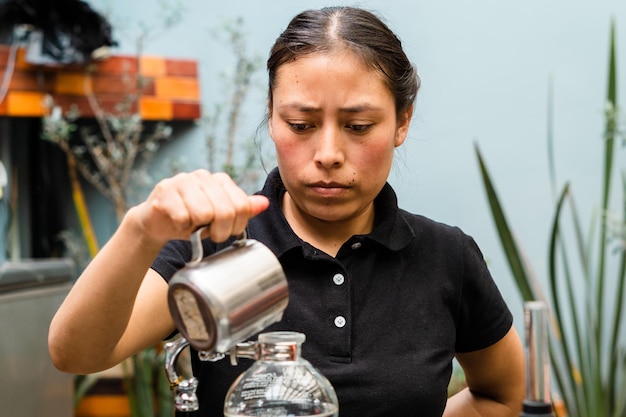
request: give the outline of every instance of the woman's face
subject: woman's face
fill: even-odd
[[[373,200],[386,182],[392,163],[395,148],[403,143],[406,137],[412,109],[397,118],[394,98],[380,74],[364,65],[351,51],[333,53],[315,53],[283,65],[277,70],[269,121],[270,134],[275,144],[279,169],[291,201],[299,212],[323,221],[347,221],[373,209]]]

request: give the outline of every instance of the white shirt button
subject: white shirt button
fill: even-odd
[[[351,248],[354,250],[361,248],[362,244],[361,242],[357,242],[353,244],[352,243]]]
[[[345,280],[344,276],[342,274],[338,273],[333,276],[333,282],[338,286],[343,284]]]
[[[338,316],[334,319],[334,323],[336,327],[341,328],[345,326],[346,324],[346,319],[342,316]]]

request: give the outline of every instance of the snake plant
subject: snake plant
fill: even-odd
[[[624,322],[626,315],[624,309],[626,262],[626,172],[616,173],[621,168],[615,165],[618,148],[626,138],[620,127],[617,100],[617,75],[615,35],[615,25],[611,23],[606,108],[604,116],[603,162],[601,166],[598,203],[591,201],[593,214],[586,234],[574,200],[572,183],[565,183],[556,194],[548,251],[548,269],[545,283],[533,276],[530,261],[526,259],[507,219],[483,157],[477,145],[475,149],[488,201],[501,244],[523,301],[542,299],[549,304],[552,318],[550,353],[554,385],[564,402],[569,417],[626,417],[626,338]],[[616,229],[610,221],[613,206],[619,206],[620,227]],[[551,183],[556,185],[553,156],[551,151],[549,156]],[[612,204],[611,199],[621,195],[622,202]],[[552,134],[548,138],[549,149],[552,150]]]

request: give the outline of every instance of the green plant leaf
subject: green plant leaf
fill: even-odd
[[[100,378],[98,374],[90,374],[88,375],[80,375],[76,376],[75,380],[74,401],[74,407],[76,408],[80,402],[89,391],[97,382],[99,378]]]
[[[560,237],[560,223],[565,203],[570,195],[570,185],[566,183],[558,199],[550,235],[549,254],[549,279],[552,308],[554,316],[554,337],[557,342],[550,347],[560,352],[555,356],[554,367],[556,374],[561,374],[559,388],[564,392],[568,392],[568,399],[577,403],[579,409],[588,409],[590,393],[585,391],[582,382],[592,376],[593,367],[589,365],[588,354],[589,344],[583,342],[574,288],[575,284],[570,265],[564,240]],[[561,301],[561,290],[559,286],[558,272],[559,256],[562,262],[563,278],[562,283],[565,287],[566,302]],[[563,325],[563,313],[561,307],[564,304],[571,322],[571,328],[574,334],[569,334]],[[574,349],[577,353],[574,359]],[[575,346],[570,346],[571,342]]]
[[[539,286],[533,286],[533,281],[532,276],[520,249],[515,240],[510,228],[487,168],[479,148],[475,143],[475,151],[480,167],[480,169],[488,200],[496,227],[508,262],[518,288],[524,301],[537,300],[538,296],[535,289]]]

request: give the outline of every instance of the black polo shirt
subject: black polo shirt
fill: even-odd
[[[371,234],[351,236],[334,258],[298,238],[282,214],[280,201],[285,191],[278,173],[275,169],[269,176],[261,193],[270,199],[270,208],[249,222],[248,236],[266,244],[278,257],[286,273],[289,287],[289,303],[282,320],[266,329],[298,331],[307,335],[301,355],[330,380],[338,396],[340,417],[399,416],[442,416],[447,397],[447,389],[455,353],[473,351],[488,347],[502,338],[512,326],[512,316],[490,275],[481,253],[474,241],[460,230],[399,209],[394,191],[387,183],[375,201],[375,225]],[[244,360],[234,368],[227,359],[215,363],[201,362],[193,354],[194,373],[199,379],[200,415],[221,416],[225,394],[235,378],[249,367],[252,362]],[[191,257],[189,241],[175,241],[168,243],[152,267],[168,280]],[[217,245],[205,240],[205,254],[221,249],[227,244]]]

